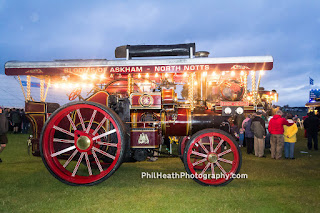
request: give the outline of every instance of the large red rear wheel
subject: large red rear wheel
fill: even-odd
[[[186,170],[193,179],[199,184],[217,186],[225,185],[232,181],[232,175],[236,175],[240,170],[242,161],[241,152],[236,142],[232,136],[221,130],[215,129],[205,129],[194,134],[187,143],[184,151],[184,155],[183,159]]]
[[[124,127],[122,122],[116,113],[107,107],[93,102],[74,102],[61,107],[53,113],[47,121],[42,131],[40,142],[40,150],[42,159],[46,167],[54,177],[63,182],[70,185],[93,185],[101,182],[111,176],[120,165],[122,163],[125,151],[125,136]]]

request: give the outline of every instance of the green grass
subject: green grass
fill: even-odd
[[[248,174],[248,179],[238,179],[223,187],[204,187],[189,179],[141,179],[141,172],[159,172],[168,173],[185,171],[182,162],[177,158],[161,158],[155,162],[124,163],[114,175],[99,185],[88,187],[73,187],[62,183],[49,174],[39,157],[28,156],[26,144],[27,135],[18,135],[8,134],[9,144],[0,156],[4,162],[0,164],[0,212],[143,212],[320,212],[320,152],[312,151],[307,154],[300,154],[301,150],[306,151],[306,140],[302,136],[302,131],[299,131],[299,139],[296,145],[296,160],[277,160],[270,159],[270,152],[266,150],[267,158],[257,158],[252,155],[247,155],[243,147],[243,161],[241,173]]]

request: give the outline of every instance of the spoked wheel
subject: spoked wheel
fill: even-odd
[[[205,185],[219,186],[228,184],[233,179],[231,175],[236,174],[240,171],[242,160],[241,152],[237,144],[234,140],[232,136],[221,130],[215,129],[205,129],[194,134],[187,143],[184,151],[184,155],[183,159],[186,170],[195,181],[200,184]]]
[[[40,150],[42,159],[46,167],[54,177],[63,182],[70,185],[93,185],[101,182],[111,176],[120,165],[122,163],[125,151],[125,145],[126,141],[125,137],[124,126],[117,114],[109,108],[99,104],[91,102],[75,102],[61,107],[53,113],[47,121],[42,131],[40,143]]]
[[[178,145],[178,154],[180,158],[182,161],[183,163],[183,155],[184,149],[188,140],[190,139],[190,136],[182,136],[179,138]]]

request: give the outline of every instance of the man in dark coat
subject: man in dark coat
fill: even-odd
[[[251,126],[252,120],[251,116],[248,116],[248,118],[246,122],[245,120],[243,126],[245,130],[245,137],[247,149],[247,153],[250,154],[254,153],[253,152],[254,140],[254,136],[252,131],[251,130]]]
[[[305,119],[304,124],[304,128],[305,128],[307,132],[308,142],[308,149],[311,150],[312,148],[312,139],[314,143],[314,149],[317,150],[318,150],[318,136],[319,124],[319,120],[317,116],[315,116],[314,112],[310,112],[307,118]]]
[[[254,144],[255,156],[260,157],[265,157],[264,153],[265,145],[265,139],[266,135],[265,122],[262,118],[262,112],[258,111],[256,114],[256,115],[252,121],[251,128],[252,133],[253,131],[254,137]]]
[[[8,142],[8,140],[6,134],[8,131],[8,121],[5,113],[2,113],[3,110],[0,106],[0,153],[5,149],[6,145]],[[1,164],[2,160],[0,157],[0,162]]]

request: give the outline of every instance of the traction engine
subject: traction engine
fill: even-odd
[[[158,154],[160,146],[171,136],[179,137],[179,155],[187,172],[191,175],[195,181],[203,185],[218,186],[228,184],[241,169],[241,152],[235,139],[225,127],[225,123],[230,125],[230,119],[256,110],[255,98],[247,99],[247,77],[250,72],[254,73],[258,70],[272,70],[273,60],[271,56],[256,57],[208,58],[208,52],[195,52],[195,43],[174,45],[129,45],[118,47],[115,52],[116,58],[125,58],[125,60],[64,60],[48,62],[6,62],[5,71],[7,75],[27,76],[26,112],[32,123],[34,134],[32,141],[34,155],[40,154],[46,167],[55,178],[69,185],[92,185],[102,182],[112,175],[123,162],[143,161]],[[62,106],[45,102],[46,92],[43,85],[51,86],[72,88],[69,94],[70,103]],[[30,95],[30,80],[32,76],[40,79],[41,102],[35,102]],[[139,57],[159,57],[155,59],[132,59]],[[91,89],[84,99],[85,88]],[[182,56],[175,59],[171,56]],[[171,57],[163,59],[163,55]]]

